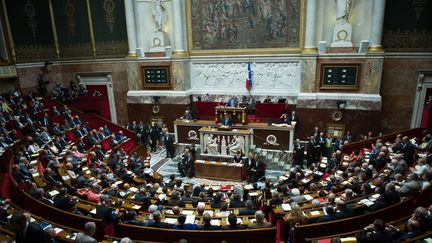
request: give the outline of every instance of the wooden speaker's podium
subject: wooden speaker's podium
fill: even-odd
[[[225,114],[231,115],[230,116],[233,123],[234,124],[243,124],[243,125],[247,124],[247,118],[246,107],[233,107],[221,106],[222,105],[215,107],[215,122],[219,124],[222,120]]]

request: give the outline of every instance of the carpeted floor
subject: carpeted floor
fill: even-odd
[[[166,159],[166,152],[164,148],[161,148],[156,151],[151,153],[151,162],[150,160],[151,167],[165,178],[169,178],[170,175],[173,174],[178,178],[182,179],[184,182],[201,183],[209,184],[210,185],[239,184],[239,182],[227,181],[212,180],[201,178],[195,178],[181,177],[179,171],[178,173],[177,165],[180,158],[178,157],[171,159]],[[272,170],[266,170],[266,178],[277,182],[277,178],[284,173],[284,171]]]

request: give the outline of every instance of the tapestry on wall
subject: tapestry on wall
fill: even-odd
[[[299,48],[300,44],[299,38],[300,34],[301,0],[191,0],[189,5],[191,15],[189,19],[191,28],[192,46],[192,50],[236,49],[261,48]]]

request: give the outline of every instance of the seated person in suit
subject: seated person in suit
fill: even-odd
[[[226,105],[228,107],[237,107],[238,103],[238,102],[237,98],[232,96],[228,101]]]
[[[357,238],[358,242],[393,242],[392,236],[391,234],[386,228],[383,220],[379,219],[376,219],[373,224],[371,224],[364,229]]]
[[[234,163],[242,163],[243,161],[243,157],[241,151],[242,150],[237,150],[235,153],[234,157],[233,159]]]
[[[93,243],[97,243],[98,241],[92,237],[95,234],[96,230],[96,224],[93,222],[87,222],[84,227],[84,231],[77,234],[75,241],[76,242],[84,242]]]
[[[179,118],[181,120],[193,120],[193,117],[190,110],[188,109],[186,109],[184,115]]]
[[[231,118],[229,114],[225,113],[223,119],[221,120],[221,124],[224,126],[231,126],[233,123]]]
[[[263,212],[259,210],[255,212],[255,222],[248,225],[248,228],[251,229],[264,228],[268,228],[272,226],[271,223],[267,222],[265,222],[265,216]]]
[[[239,214],[237,215],[254,215],[256,211],[254,208],[254,205],[252,200],[247,200],[245,203],[246,208],[243,208],[239,210]]]
[[[219,226],[213,225],[211,223],[211,215],[208,213],[204,213],[203,217],[202,218],[203,224],[198,226],[198,229],[201,230],[215,230],[219,229]]]
[[[37,225],[33,223],[28,221],[27,218],[21,211],[15,210],[15,211],[10,220],[10,224],[15,233],[16,237],[16,242],[47,242],[45,234],[43,230]]]
[[[193,224],[189,223],[185,224],[186,219],[186,215],[179,215],[177,219],[177,224],[172,226],[173,229],[193,230],[197,229],[198,228],[196,224]]]
[[[244,227],[242,225],[238,224],[237,216],[233,213],[231,213],[228,217],[228,221],[229,225],[223,226],[222,229],[229,230],[235,230],[244,229]]]
[[[161,218],[162,216],[160,212],[158,211],[154,211],[152,215],[153,217],[153,221],[148,223],[147,225],[148,227],[163,228],[168,228],[171,226],[167,223],[163,222],[161,222]]]

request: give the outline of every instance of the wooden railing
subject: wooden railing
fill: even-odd
[[[374,212],[349,218],[331,221],[330,222],[309,224],[295,227],[294,234],[294,242],[297,243],[305,242],[305,238],[313,238],[324,237],[328,235],[332,235],[346,233],[352,231],[358,230],[374,221],[374,219],[384,219],[386,222],[396,220],[405,217],[413,212],[416,207],[421,206],[428,207],[431,203],[430,199],[432,196],[432,188],[428,187],[418,198],[412,198]]]
[[[384,142],[390,141],[393,142],[398,134],[402,134],[403,136],[407,136],[410,138],[416,137],[420,139],[423,137],[422,132],[427,129],[421,128],[413,128],[415,129],[411,129],[403,130],[398,132],[382,135],[384,136],[376,137],[371,139],[358,141],[349,143],[343,146],[343,150],[342,152],[346,154],[351,154],[352,151],[356,149],[360,150],[364,148],[371,148],[372,144],[376,144],[377,139],[381,139]]]

